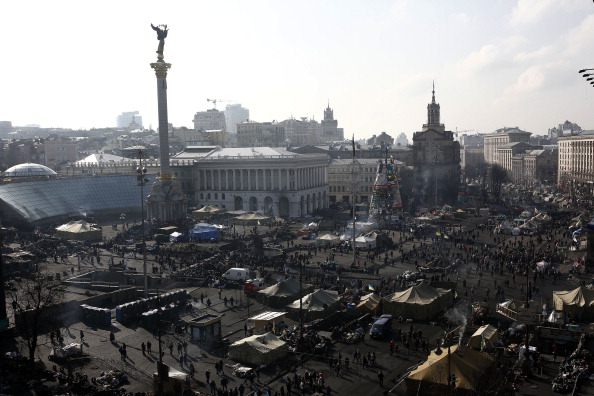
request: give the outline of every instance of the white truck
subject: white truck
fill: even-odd
[[[250,278],[249,274],[249,270],[244,268],[231,268],[222,275],[223,278],[229,281],[238,282],[244,282]]]

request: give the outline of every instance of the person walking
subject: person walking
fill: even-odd
[[[147,341],[146,346],[148,354],[151,354],[152,352],[152,348],[151,350],[152,345],[150,341],[151,340]]]
[[[145,355],[146,347],[145,343],[143,342],[142,341],[141,346],[142,354]]]
[[[84,334],[83,330],[80,330],[80,335],[81,343],[85,342],[84,341]]]
[[[378,378],[380,387],[384,388],[383,387],[383,383],[384,377],[383,371],[380,370],[378,373]]]
[[[211,373],[208,369],[205,373],[206,379],[206,383],[210,383],[210,377]]]
[[[214,379],[212,379],[209,384],[210,385],[211,395],[212,396],[216,396],[216,384]]]

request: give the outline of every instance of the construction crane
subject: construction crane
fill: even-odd
[[[470,130],[460,130],[460,132],[456,126],[456,129],[455,134],[456,138],[458,138],[458,134],[460,133],[471,132],[475,131],[474,129]]]
[[[216,111],[217,107],[216,105],[217,103],[218,102],[235,102],[235,100],[231,100],[215,99],[207,99],[207,101],[213,103],[214,108]]]

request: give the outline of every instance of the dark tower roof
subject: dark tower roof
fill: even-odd
[[[440,106],[437,102],[436,104],[435,96],[435,92],[434,81],[433,83],[432,98],[432,102],[427,106],[428,116],[427,126],[440,126]]]

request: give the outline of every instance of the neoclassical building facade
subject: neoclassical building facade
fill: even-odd
[[[558,165],[557,180],[559,187],[568,189],[570,185],[590,195],[594,195],[594,131],[588,130],[579,135],[565,136],[559,137],[558,142]]]
[[[328,207],[328,159],[326,155],[320,154],[306,155],[289,152],[281,148],[258,147],[242,148],[223,148],[217,147],[204,155],[195,157],[191,172],[192,178],[190,183],[193,190],[194,206],[199,207],[210,205],[229,210],[242,210],[262,213],[270,216],[285,217],[299,217],[312,214],[316,210]]]

